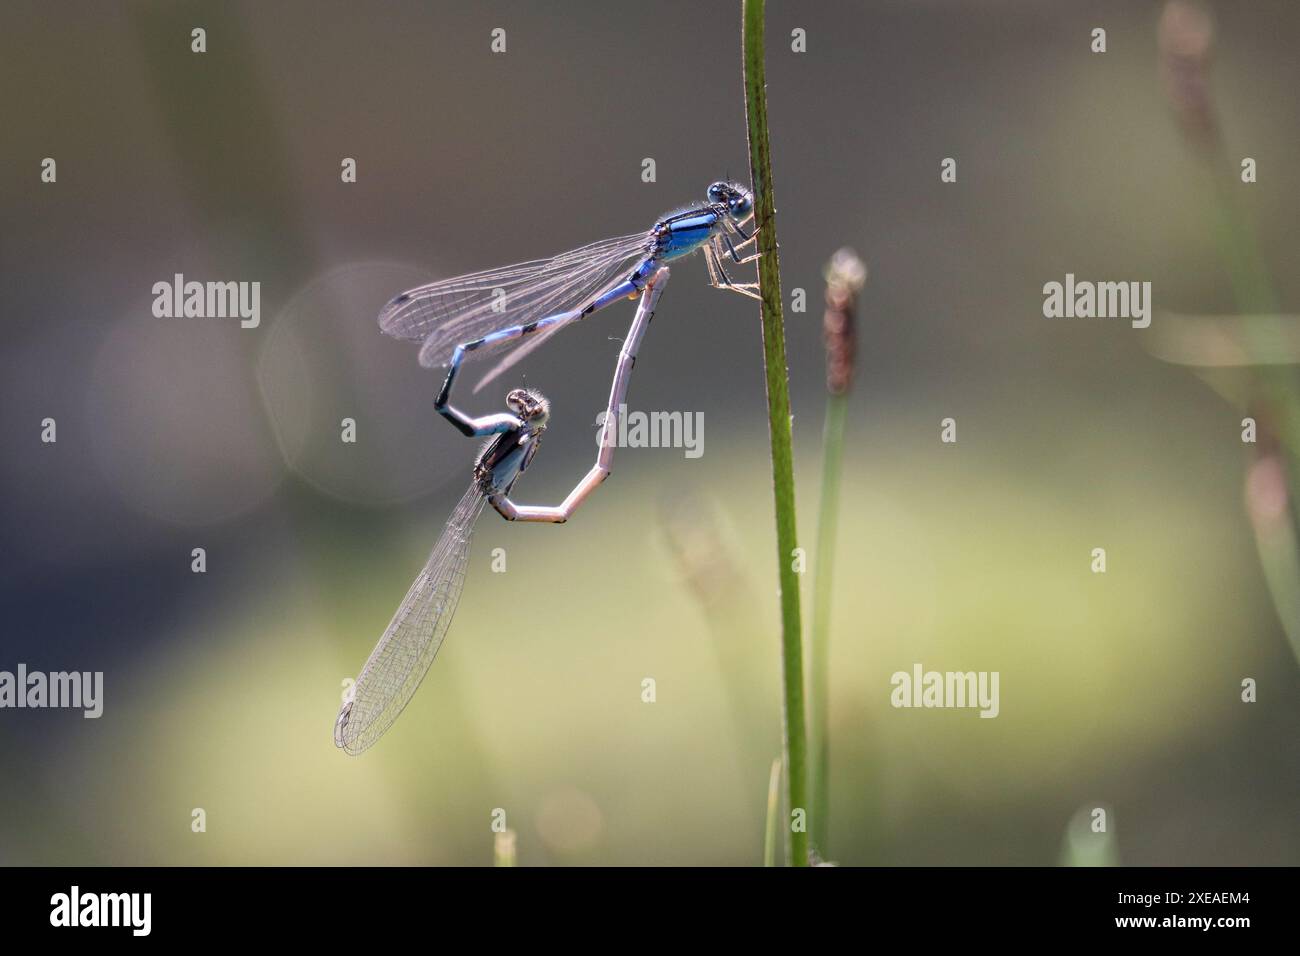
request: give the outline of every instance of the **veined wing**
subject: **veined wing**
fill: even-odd
[[[398,717],[426,675],[448,631],[463,589],[473,526],[487,501],[477,486],[472,484],[454,511],[432,553],[363,668],[355,684],[351,699],[343,704],[335,724],[335,744],[354,756],[374,744]]]
[[[590,298],[614,282],[620,272],[645,253],[647,234],[639,233],[595,243],[549,258],[434,282],[402,293],[386,304],[379,317],[380,328],[388,335],[421,343],[420,363],[427,367],[445,366],[457,344],[478,339],[497,330],[523,325],[548,316],[582,308]],[[479,356],[520,344],[528,339],[510,339],[493,348],[478,349],[470,355]]]

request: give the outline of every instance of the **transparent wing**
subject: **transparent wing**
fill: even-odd
[[[428,368],[446,365],[455,346],[498,330],[523,325],[540,318],[582,308],[585,301],[611,284],[623,269],[644,253],[648,235],[640,233],[594,243],[550,258],[439,281],[404,292],[389,302],[379,315],[380,329],[395,337],[421,343],[420,363]],[[527,338],[504,341],[494,349],[477,349],[475,357],[528,342]]]
[[[375,743],[398,717],[426,675],[449,628],[463,588],[473,526],[487,500],[473,484],[453,512],[439,540],[358,677],[351,700],[344,702],[335,724],[335,744],[350,754],[357,755]]]

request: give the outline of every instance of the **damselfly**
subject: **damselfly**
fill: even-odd
[[[477,383],[476,391],[563,328],[625,297],[636,297],[662,264],[702,250],[712,285],[757,298],[757,283],[734,283],[723,267],[724,256],[741,265],[758,257],[737,251],[755,238],[742,227],[753,217],[753,196],[745,186],[719,181],[708,187],[706,203],[662,218],[647,232],[601,241],[549,258],[443,280],[404,292],[388,302],[378,318],[381,329],[392,336],[421,343],[419,362],[426,367],[458,366],[465,357],[513,350]]]
[[[422,682],[448,631],[464,585],[473,525],[488,502],[507,520],[563,523],[611,472],[619,412],[623,406],[637,352],[669,276],[668,267],[659,267],[643,281],[641,300],[618,359],[595,464],[559,506],[517,506],[509,496],[514,484],[532,462],[549,419],[549,403],[533,389],[514,389],[505,397],[509,412],[473,418],[446,403],[459,365],[453,365],[438,401],[437,409],[467,436],[492,437],[475,460],[472,483],[453,512],[435,548],[363,668],[335,721],[335,744],[354,756],[368,748],[391,726]]]

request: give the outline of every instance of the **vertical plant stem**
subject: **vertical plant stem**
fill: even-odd
[[[823,327],[827,357],[827,400],[823,447],[824,453],[814,568],[811,650],[812,685],[811,690],[812,800],[811,827],[813,852],[823,860],[829,858],[829,691],[830,613],[840,486],[848,397],[855,374],[857,297],[866,282],[867,267],[852,249],[842,248],[833,255],[825,268],[826,288]]]
[[[782,761],[780,757],[773,759],[770,771],[767,803],[763,860],[765,867],[775,867],[777,863],[777,855],[780,842],[780,827],[781,807],[780,792]]]
[[[797,542],[789,393],[772,183],[770,147],[767,118],[764,43],[764,0],[743,0],[742,39],[746,116],[752,183],[754,188],[762,328],[774,490],[781,609],[784,700],[783,723],[790,811],[807,816],[807,764],[799,583],[793,562]],[[791,865],[807,866],[809,862],[807,825],[792,829],[788,843]]]
[[[828,395],[824,431],[824,451],[815,554],[813,564],[813,599],[811,633],[811,706],[812,794],[811,825],[812,845],[823,859],[828,858],[829,802],[829,634],[830,602],[847,400],[846,393]]]

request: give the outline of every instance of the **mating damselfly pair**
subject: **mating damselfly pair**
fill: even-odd
[[[725,257],[740,265],[758,257],[738,251],[754,240],[756,231],[743,228],[754,215],[751,191],[735,183],[717,182],[708,187],[706,203],[663,217],[647,232],[597,242],[550,258],[439,281],[399,294],[383,308],[378,321],[384,333],[420,343],[421,365],[449,368],[434,408],[467,437],[492,437],[475,460],[472,483],[449,519],[441,537],[348,694],[335,723],[335,743],[351,755],[365,751],[389,728],[418,688],[446,636],[464,585],[473,526],[487,503],[508,520],[562,523],[611,472],[617,416],[625,398],[637,351],[670,274],[666,263],[702,251],[711,285],[757,298],[757,283],[734,283],[722,264]],[[549,420],[549,403],[534,389],[514,389],[506,396],[507,412],[473,418],[450,405],[451,390],[465,359],[495,354],[499,361],[477,384],[475,392],[562,329],[626,297],[641,300],[617,362],[596,463],[558,506],[519,506],[509,498],[513,486],[532,461]]]

